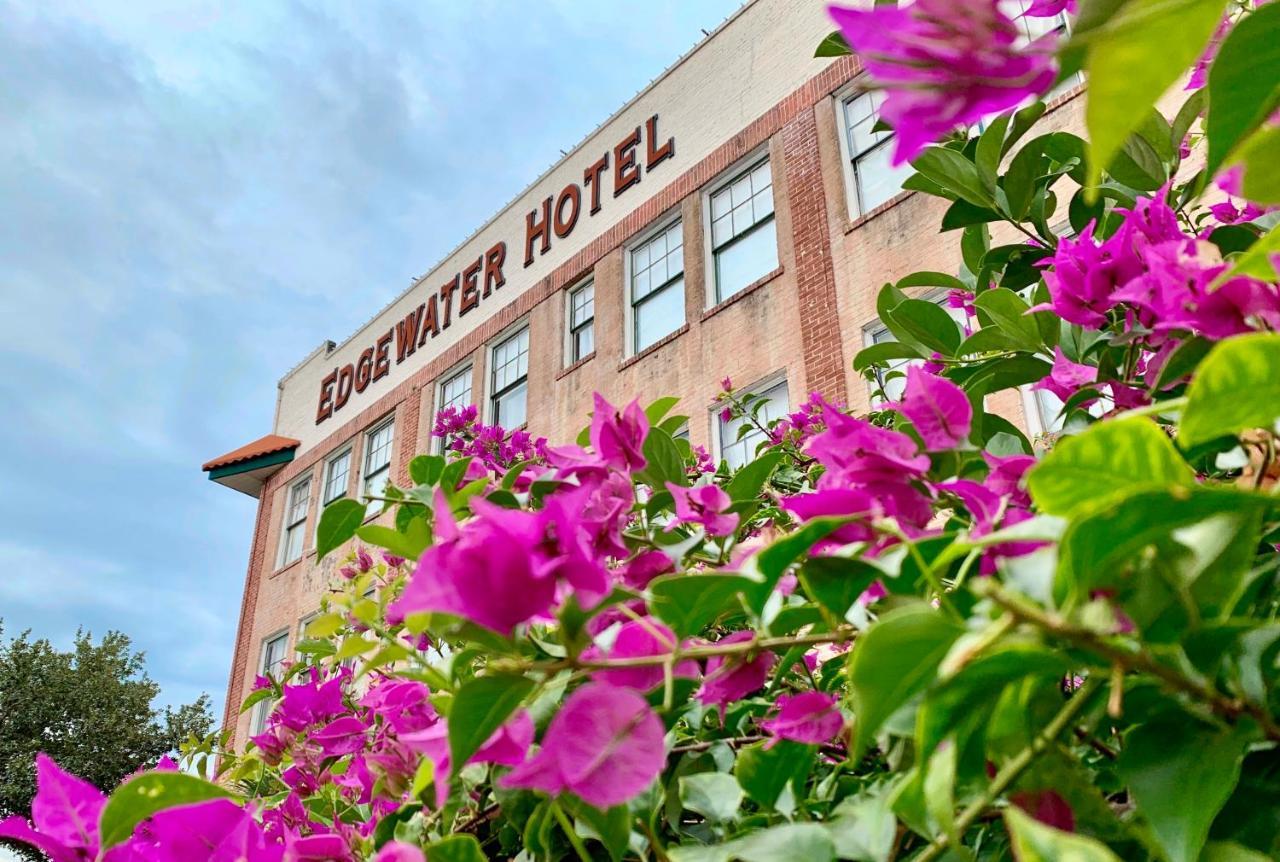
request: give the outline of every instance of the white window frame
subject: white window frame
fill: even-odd
[[[507,330],[500,336],[492,341],[488,348],[487,359],[488,396],[486,400],[486,412],[490,424],[499,424],[498,402],[504,397],[511,394],[520,387],[524,386],[525,408],[525,422],[510,428],[503,426],[505,431],[510,432],[528,424],[528,370],[529,358],[531,351],[529,320],[523,320]],[[496,357],[498,349],[519,338],[522,334],[525,338],[525,366],[523,374],[519,374],[515,382],[509,382],[499,390],[496,376],[498,369]],[[519,363],[517,352],[517,371]]]
[[[712,432],[712,440],[715,451],[715,460],[717,465],[727,459],[726,449],[739,446],[744,440],[736,439],[726,442],[724,433],[727,425],[721,418],[720,414],[724,408],[723,404],[713,407],[711,412]],[[778,372],[744,389],[742,394],[764,394],[780,386],[786,388],[786,401],[782,406],[781,413],[776,418],[787,415],[792,411],[791,402],[792,395],[787,377],[785,372]],[[760,444],[760,438],[745,451],[743,464],[749,463],[755,457],[755,448]],[[754,431],[746,437],[758,436],[758,432]],[[731,466],[731,469],[737,469],[743,465]],[[771,420],[766,419],[766,428]]]
[[[294,479],[284,491],[285,501],[282,526],[279,543],[277,568],[281,568],[299,560],[306,554],[306,531],[310,505],[313,475],[309,473],[304,476]],[[294,535],[298,535],[296,553],[291,554],[290,548],[291,540]],[[301,502],[301,512],[299,516],[299,501],[298,497],[300,487],[306,496]]]
[[[855,163],[881,147],[892,147],[896,136],[891,131],[886,139],[857,153],[853,153],[848,118],[848,105],[863,95],[870,95],[874,92],[866,89],[865,80],[860,77],[834,96],[838,139],[842,161],[842,173],[845,185],[848,214],[851,219],[857,219],[879,208],[894,198],[896,194],[872,207],[864,208],[862,202],[862,192]]]
[[[769,231],[771,227],[774,242],[775,264],[773,268],[760,273],[758,277],[763,277],[778,266],[780,260],[777,231],[775,187],[771,155],[766,144],[740,160],[709,187],[702,197],[703,222],[706,226],[703,235],[704,257],[707,263],[706,282],[711,288],[705,292],[705,305],[709,308],[729,299],[748,285],[744,285],[733,293],[724,294],[721,290],[717,260],[718,254],[759,230]],[[769,191],[769,210],[767,214],[717,246],[714,235],[713,199],[738,181],[763,166],[767,166],[770,174]]]
[[[353,451],[353,445],[347,444],[325,460],[324,479],[321,491],[320,505],[325,506],[334,501],[346,496],[349,492]],[[337,493],[330,495],[330,488],[334,474],[334,467],[344,456],[347,460],[343,485]]]
[[[474,365],[469,361],[456,367],[439,378],[435,388],[435,402],[430,420],[433,428],[436,416],[442,410],[452,406],[461,408],[475,404],[474,389]],[[445,390],[448,385],[462,378],[466,378],[466,399],[461,401],[454,399],[446,399]],[[433,441],[433,450],[438,454],[444,454],[448,440],[442,437],[436,437]]]
[[[391,481],[394,462],[395,430],[395,417],[391,415],[369,427],[364,433],[362,452],[360,482],[361,499],[372,493],[381,495],[381,488],[373,492],[369,486],[369,480],[385,473],[386,483]],[[391,434],[387,444],[387,460],[375,469],[370,469],[370,457],[375,450],[371,443],[375,436],[389,427]],[[368,502],[367,513],[372,515],[382,504],[377,500]]]
[[[680,287],[683,299],[687,300],[687,273],[684,264],[683,245],[683,218],[677,209],[656,220],[651,227],[640,234],[624,247],[624,318],[625,326],[624,339],[625,353],[629,358],[653,346],[647,344],[643,349],[637,346],[637,325],[636,304],[633,300],[634,292],[634,255],[644,246],[672,228],[677,226],[681,234],[681,265],[680,274],[664,283],[665,287],[673,286],[677,280],[681,281]],[[655,344],[689,323],[686,304],[682,302],[682,322],[656,341]],[[660,291],[650,291],[644,299],[649,300]]]
[[[264,675],[273,670],[273,666],[280,666],[288,659],[289,643],[289,631],[286,627],[262,639],[260,646],[260,653],[258,665],[258,675]],[[250,721],[250,735],[257,735],[263,733],[270,708],[269,701],[264,700],[255,705]],[[280,640],[284,641],[279,658],[269,666],[268,659],[270,646]]]
[[[594,354],[596,349],[595,328],[595,277],[589,276],[565,291],[565,350],[566,366],[572,365]],[[592,295],[590,300],[591,308],[590,316],[582,322],[574,322],[575,299],[589,289]],[[584,352],[578,351],[578,334],[587,330],[591,332],[591,349]]]

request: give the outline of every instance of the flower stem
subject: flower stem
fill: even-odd
[[[1030,744],[1004,765],[992,780],[985,793],[971,804],[956,818],[954,830],[937,838],[916,858],[916,862],[930,862],[939,858],[949,847],[951,834],[961,836],[1022,774],[1038,757],[1046,751],[1088,705],[1100,685],[1098,678],[1090,678],[1068,700],[1044,729],[1034,737]]]
[[[1255,720],[1270,739],[1280,741],[1280,726],[1266,708],[1246,700],[1228,697],[1200,680],[1194,679],[1174,667],[1162,663],[1143,648],[1125,649],[1110,642],[1097,632],[1072,624],[1058,616],[1033,606],[992,583],[975,584],[975,589],[1022,622],[1032,624],[1055,636],[1071,642],[1102,657],[1107,663],[1154,676],[1171,689],[1186,694],[1203,703],[1220,715],[1233,720],[1244,714]]]
[[[552,801],[550,806],[553,813],[574,849],[581,862],[592,862],[592,858],[566,815],[557,801]]]

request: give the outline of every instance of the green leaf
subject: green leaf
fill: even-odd
[[[488,862],[488,858],[484,853],[478,840],[472,834],[452,834],[430,844],[424,849],[428,862]]]
[[[862,634],[856,642],[848,666],[850,699],[855,718],[854,760],[859,759],[885,720],[910,699],[924,690],[934,679],[940,662],[955,641],[964,632],[960,626],[927,604],[910,604],[888,612]]]
[[[645,415],[651,425],[657,425],[680,400],[677,396],[665,396],[657,399],[645,408]]]
[[[612,859],[616,862],[624,858],[628,847],[631,830],[631,815],[626,805],[618,805],[603,811],[571,798],[563,798],[558,802],[574,816],[575,829],[580,835],[600,841],[608,851]]]
[[[1176,114],[1170,130],[1170,141],[1173,148],[1178,149],[1184,140],[1191,127],[1204,111],[1208,96],[1206,89],[1200,89],[1192,93],[1186,100]]]
[[[797,560],[806,555],[816,543],[847,522],[850,518],[840,517],[813,518],[795,531],[783,536],[761,550],[753,559],[756,568],[763,578],[763,582],[753,582],[750,594],[752,607],[759,612],[785,571]]]
[[[739,753],[734,769],[738,782],[749,798],[767,808],[773,808],[789,783],[797,794],[803,791],[804,782],[813,761],[813,750],[808,746],[788,740],[784,740],[770,748],[765,748],[762,742],[743,748]]]
[[[994,208],[995,203],[993,192],[988,192],[976,165],[956,150],[941,146],[931,146],[925,148],[910,164],[914,169],[943,188],[974,205],[986,208]]]
[[[1252,850],[1234,842],[1220,842],[1214,841],[1207,844],[1199,862],[1272,862],[1274,857]]]
[[[1276,164],[1280,162],[1280,126],[1267,126],[1252,134],[1239,149],[1239,158],[1243,163],[1242,192],[1245,199],[1262,204],[1280,204],[1280,172],[1274,169]]]
[[[949,289],[970,290],[969,286],[956,276],[941,272],[933,271],[919,271],[910,274],[897,282],[896,286],[899,290],[910,287],[940,287]],[[903,296],[896,301],[907,298]]]
[[[713,823],[722,823],[734,819],[743,798],[743,791],[737,780],[731,775],[718,772],[707,772],[683,776],[679,780],[679,798],[684,807],[703,816]]]
[[[145,773],[127,781],[112,793],[102,811],[100,820],[101,846],[104,850],[128,840],[139,823],[158,812],[173,807],[222,798],[235,798],[233,794],[224,788],[189,774],[173,771]]]
[[[874,344],[860,350],[855,356],[853,362],[853,369],[861,374],[873,365],[880,365],[896,359],[916,359],[923,358],[918,350],[901,342],[892,341]]]
[[[980,322],[984,327],[991,326],[997,327],[1017,348],[1030,352],[1044,351],[1047,347],[1045,333],[1057,328],[1057,321],[1050,312],[1029,313],[1030,306],[1014,292],[1005,288],[995,288],[981,292],[974,301]]]
[[[534,682],[526,677],[510,674],[495,674],[475,678],[461,687],[454,696],[449,713],[448,732],[451,763],[456,774],[492,734],[499,729],[534,688]]]
[[[1178,431],[1179,444],[1187,447],[1252,428],[1270,428],[1280,413],[1280,335],[1258,333],[1233,337],[1218,343],[1202,361],[1187,393],[1188,402],[1181,418]]]
[[[1015,806],[1005,808],[1005,823],[1009,833],[1015,858],[1020,862],[1095,862],[1122,862],[1120,858],[1104,844],[1090,837],[1063,831],[1038,821]]]
[[[254,690],[244,700],[238,714],[243,715],[259,703],[275,696],[275,692],[271,687]]]
[[[1115,494],[1143,489],[1194,485],[1194,472],[1158,425],[1146,418],[1134,417],[1096,423],[1080,434],[1064,439],[1028,473],[1027,485],[1040,511],[1056,515],[1068,515],[1091,502],[1103,500]]]
[[[1280,225],[1277,225],[1252,244],[1248,249],[1232,262],[1232,267],[1224,278],[1240,275],[1247,275],[1269,281],[1276,280],[1278,271],[1273,259],[1280,255]],[[1280,5],[1274,8],[1280,9]]]
[[[723,487],[732,501],[755,500],[782,458],[782,452],[772,448],[738,470],[735,474]]]
[[[657,490],[664,488],[667,481],[680,486],[688,485],[688,480],[680,454],[670,434],[660,428],[650,427],[641,450],[647,462],[644,470],[637,472],[636,476]]]
[[[877,579],[883,576],[884,572],[871,564],[860,559],[834,556],[822,556],[809,559],[801,568],[799,577],[808,596],[829,610],[842,620],[858,597]]]
[[[1037,181],[1043,174],[1042,164],[1044,160],[1042,139],[1038,138],[1032,140],[1016,153],[1009,165],[1004,177],[1003,186],[1010,216],[1016,220],[1025,219],[1036,191]]]
[[[1145,549],[1158,543],[1165,547],[1173,540],[1185,546],[1200,544],[1195,553],[1177,560],[1178,587],[1198,606],[1198,614],[1208,618],[1228,613],[1239,595],[1252,552],[1260,510],[1269,505],[1266,497],[1231,488],[1198,487],[1189,489],[1175,486],[1171,489],[1141,489],[1088,510],[1068,527],[1059,547],[1059,577],[1055,592],[1062,600],[1071,595],[1083,602],[1097,587],[1113,588],[1120,579],[1118,573]],[[1134,603],[1125,608],[1141,626],[1153,621],[1165,607],[1146,608]],[[1152,587],[1144,578],[1136,587]],[[1214,535],[1218,530],[1227,531],[1227,536]]]
[[[962,334],[956,322],[936,303],[915,299],[907,299],[897,304],[887,315],[882,316],[882,322],[902,341],[923,346],[927,352],[937,351],[945,356],[953,356],[962,339]]]
[[[366,505],[346,497],[335,501],[326,506],[321,515],[316,530],[316,550],[317,560],[323,559],[327,554],[355,536],[357,528],[361,526],[367,513]]]
[[[815,51],[814,57],[819,58],[843,56],[852,54],[851,48],[840,31],[834,31],[824,38]]]
[[[1181,712],[1139,726],[1130,732],[1116,767],[1136,804],[1137,810],[1150,826],[1155,839],[1171,862],[1196,862],[1206,841],[1212,821],[1229,797],[1239,778],[1242,760],[1251,735],[1241,727],[1218,729],[1203,725]]]
[[[409,475],[414,484],[431,486],[438,482],[445,466],[445,460],[443,456],[435,455],[419,455],[411,460],[409,466]]]
[[[1086,123],[1091,143],[1087,186],[1096,186],[1129,137],[1146,119],[1146,112],[1199,57],[1222,16],[1227,0],[1129,0],[1106,24],[1087,34],[1087,66],[1089,85],[1086,109]]]
[[[758,586],[757,582],[739,575],[725,574],[673,574],[659,577],[650,583],[649,590],[652,596],[651,610],[681,638],[696,634],[731,607],[737,607],[736,598],[738,594]]]
[[[720,845],[702,846],[692,843],[669,847],[667,853],[672,862],[728,862],[733,859],[749,862],[832,862],[835,858],[835,847],[827,830],[818,823],[790,823],[759,830]]]
[[[1214,176],[1233,150],[1274,111],[1280,100],[1280,83],[1273,71],[1280,67],[1280,7],[1265,4],[1244,16],[1233,26],[1220,47],[1209,70],[1208,83],[1208,111],[1205,126],[1208,148],[1206,176]]]
[[[835,844],[838,857],[859,862],[889,862],[896,837],[896,820],[890,805],[886,786],[882,785],[871,792],[844,799],[836,806],[827,825]]]
[[[979,137],[975,152],[975,165],[985,193],[994,200],[998,167],[1003,153],[1005,136],[1012,114],[1005,113],[991,121]]]
[[[356,528],[356,536],[374,546],[383,548],[398,556],[411,560],[417,559],[422,553],[427,543],[424,533],[426,525],[425,519],[413,519],[422,526],[414,531],[420,535],[410,536],[388,527],[376,524],[366,524]]]

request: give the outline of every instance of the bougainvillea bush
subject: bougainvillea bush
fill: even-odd
[[[949,201],[942,228],[958,238],[963,264],[957,273],[917,272],[880,291],[879,316],[897,339],[859,352],[854,362],[880,394],[870,415],[855,415],[815,393],[794,413],[763,427],[757,399],[725,380],[719,406],[762,440],[748,464],[732,472],[676,435],[687,419],[671,399],[617,406],[597,396],[581,437],[558,445],[481,425],[474,410],[444,412],[435,426],[448,454],[415,458],[409,487],[386,490],[387,519],[364,525],[365,501],[337,501],[322,513],[318,554],[357,541],[293,665],[258,681],[244,708],[269,710],[264,732],[229,749],[225,737],[187,746],[188,770],[147,769],[106,795],[42,757],[31,821],[9,819],[0,832],[62,860],[312,860],[651,859],[678,862],[745,860],[1263,860],[1280,853],[1280,509],[1276,436],[1280,413],[1279,176],[1280,6],[1182,0],[1035,1],[1027,15],[1075,12],[1069,37],[1052,32],[1028,44],[1002,3],[921,1],[832,12],[840,28],[818,53],[859,52],[913,174],[906,187]],[[1046,92],[1085,71],[1088,137],[1037,129]],[[1005,390],[1045,393],[1054,426],[1034,439],[986,406]]]

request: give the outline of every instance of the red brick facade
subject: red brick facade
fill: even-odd
[[[690,441],[714,449],[712,404],[721,378],[729,374],[740,387],[785,378],[793,408],[813,389],[857,407],[867,405],[867,384],[850,371],[851,358],[863,344],[864,328],[875,319],[874,296],[882,284],[917,269],[956,270],[955,242],[935,236],[941,212],[935,200],[904,194],[858,221],[849,220],[834,96],[859,72],[855,60],[843,57],[726,141],[713,152],[667,184],[547,276],[509,300],[509,304],[367,408],[334,424],[327,438],[304,451],[267,481],[261,494],[227,696],[225,722],[241,741],[249,725],[237,710],[254,677],[264,639],[285,630],[295,639],[299,621],[315,609],[334,572],[336,554],[318,563],[311,552],[287,566],[276,567],[285,492],[298,477],[313,476],[305,545],[312,547],[325,459],[349,445],[353,448],[348,493],[356,494],[365,430],[394,414],[393,476],[406,483],[408,460],[426,450],[440,378],[470,360],[473,394],[478,404],[488,396],[488,347],[516,322],[528,322],[531,344],[528,379],[529,431],[556,441],[571,440],[586,419],[593,390],[616,400],[679,395],[680,411],[689,415]],[[708,303],[704,202],[706,189],[749,154],[767,152],[772,168],[779,267],[721,304]],[[637,356],[625,352],[624,256],[628,244],[661,219],[678,215],[683,222],[686,324]],[[569,365],[564,354],[565,291],[590,273],[595,282],[595,353]],[[1022,405],[1008,396],[993,408],[1022,423]]]

